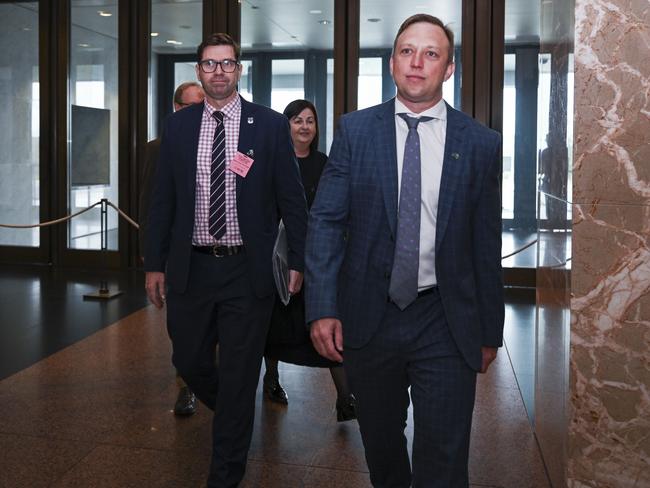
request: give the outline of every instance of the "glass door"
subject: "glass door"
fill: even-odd
[[[2,2],[0,6],[0,16],[3,26],[0,30],[0,97],[3,101],[3,109],[0,113],[0,187],[0,224],[23,225],[37,224],[40,219],[40,199],[39,148],[40,139],[39,50],[38,2]],[[39,228],[10,228],[0,227],[0,246],[10,246],[24,248],[39,248],[41,240]]]
[[[118,206],[118,9],[117,1],[103,6],[89,6],[85,0],[72,0],[71,5],[70,64],[69,73],[67,205],[69,214],[78,212],[93,205],[105,198]],[[98,206],[70,220],[68,227],[67,249],[97,250],[102,248],[101,213]],[[118,250],[118,214],[109,209],[106,229],[107,249]]]

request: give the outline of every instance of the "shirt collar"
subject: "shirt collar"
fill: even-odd
[[[241,109],[241,101],[238,93],[228,104],[221,109],[221,111],[224,115],[225,118],[234,119],[237,114]],[[206,98],[204,101],[204,110],[207,111],[209,116],[212,116],[213,111],[214,112],[218,110],[210,104]]]
[[[415,113],[411,111],[396,97],[395,100],[395,115],[401,113],[405,113],[411,116],[419,117],[422,116],[427,116],[432,117],[436,119],[442,120],[446,120],[447,116],[447,109],[446,104],[442,98],[437,104],[430,108],[420,113]]]

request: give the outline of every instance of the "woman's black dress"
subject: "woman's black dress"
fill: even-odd
[[[293,296],[286,306],[277,298],[272,314],[270,328],[267,340],[265,356],[288,363],[314,367],[331,367],[341,365],[319,355],[313,346],[305,322],[305,311],[303,290]],[[327,155],[313,150],[307,158],[297,158],[305,191],[308,208],[310,208],[314,200],[319,180],[327,159]]]

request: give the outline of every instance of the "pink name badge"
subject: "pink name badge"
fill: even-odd
[[[245,178],[251,167],[254,161],[253,159],[249,157],[238,151],[230,162],[229,169],[236,174],[240,176]]]

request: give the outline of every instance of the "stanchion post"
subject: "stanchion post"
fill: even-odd
[[[108,200],[104,198],[101,199],[100,216],[100,251],[102,254],[104,265],[106,268],[106,258],[108,250]],[[98,291],[93,293],[84,294],[84,298],[93,299],[110,299],[123,293],[121,290],[110,290],[106,279],[100,280],[100,286]]]

